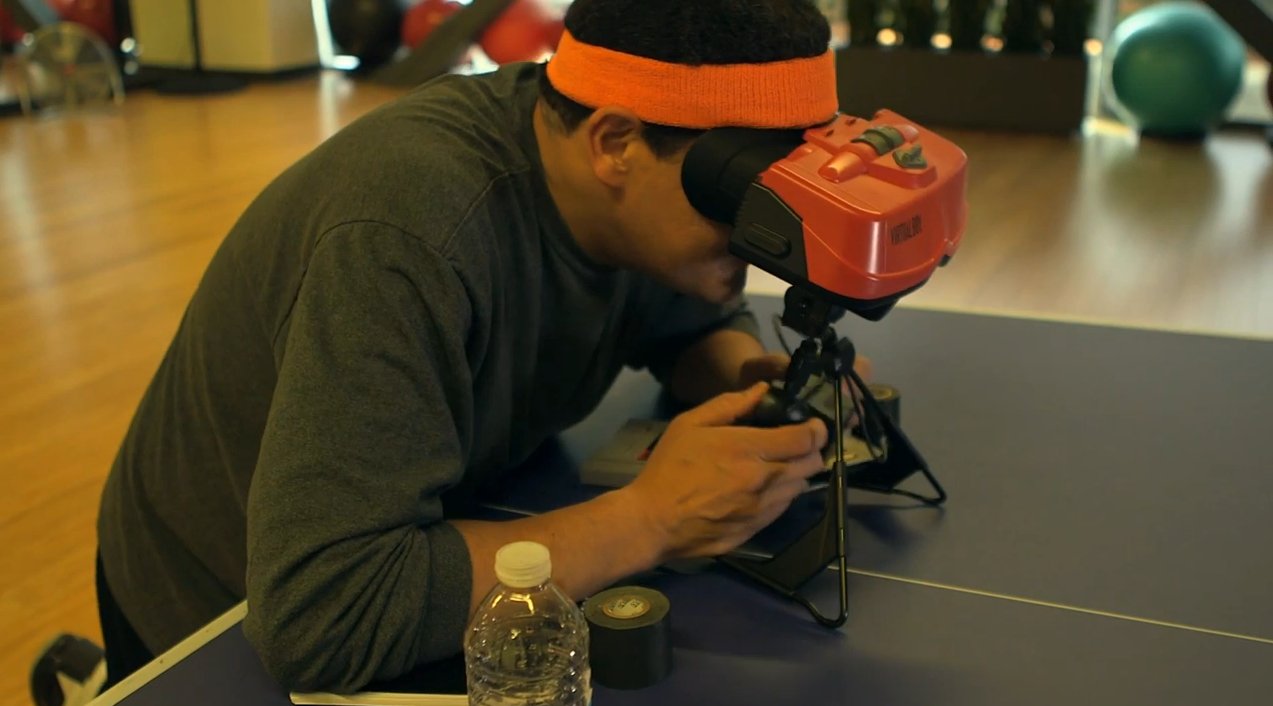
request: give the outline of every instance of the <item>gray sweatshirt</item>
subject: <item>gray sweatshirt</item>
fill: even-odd
[[[624,365],[665,374],[687,342],[723,326],[755,332],[755,321],[740,303],[722,308],[683,297],[635,273],[598,266],[577,246],[548,194],[531,125],[539,66],[514,65],[487,76],[441,78],[358,120],[281,175],[248,208],[212,259],[160,367],[142,399],[105,486],[99,521],[100,550],[108,583],[122,610],[151,650],[164,650],[245,597],[250,608],[243,627],[271,673],[289,688],[350,690],[458,652],[470,598],[471,564],[463,539],[445,519],[462,515],[476,496],[550,437],[589,414]]]

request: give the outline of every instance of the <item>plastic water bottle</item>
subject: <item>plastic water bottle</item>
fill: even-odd
[[[469,706],[589,706],[592,700],[591,679],[588,657],[589,639],[587,623],[581,610],[551,582],[551,559],[547,548],[535,542],[517,542],[503,547],[496,554],[495,570],[499,583],[485,599],[470,623],[464,639]]]

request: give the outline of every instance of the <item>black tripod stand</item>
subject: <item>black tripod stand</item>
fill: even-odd
[[[821,416],[833,432],[834,460],[827,489],[827,501],[822,519],[789,545],[766,560],[737,557],[725,557],[721,561],[784,596],[805,606],[820,624],[833,628],[841,626],[848,616],[846,502],[846,489],[852,487],[882,493],[904,495],[937,507],[948,497],[926,463],[854,370],[855,350],[849,339],[840,337],[832,326],[846,311],[828,304],[810,292],[794,285],[785,294],[782,324],[805,337],[793,356],[782,386],[775,385],[751,422],[763,427],[800,422],[812,416]],[[835,618],[824,616],[812,602],[799,593],[801,587],[834,561],[838,563],[840,610]],[[872,459],[854,466],[852,474],[846,469],[844,439],[845,422],[844,398],[846,386],[852,398],[860,432]],[[829,415],[816,411],[800,395],[816,373],[834,387],[834,411]],[[922,474],[936,494],[928,497],[896,487],[915,472]]]

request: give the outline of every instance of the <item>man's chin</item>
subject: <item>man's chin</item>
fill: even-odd
[[[694,281],[677,280],[664,282],[677,291],[704,301],[715,304],[726,304],[734,300],[743,293],[746,282],[747,268],[744,267],[734,273],[728,274],[713,273]]]
[[[711,291],[700,291],[699,297],[715,304],[725,304],[734,300],[743,293],[745,284],[745,278],[743,279],[726,281],[712,288]]]

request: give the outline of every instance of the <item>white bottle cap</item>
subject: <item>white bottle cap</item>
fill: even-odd
[[[551,576],[551,560],[549,550],[544,545],[534,542],[522,541],[505,545],[496,552],[495,570],[498,580],[506,586],[513,588],[528,588],[547,583]]]

